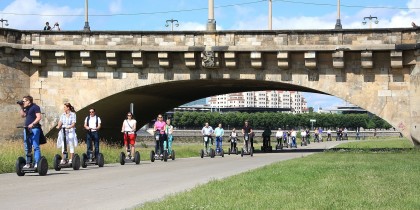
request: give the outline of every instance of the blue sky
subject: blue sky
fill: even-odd
[[[208,17],[207,9],[208,5],[208,0],[89,0],[89,21],[91,30],[118,30],[135,31],[139,30],[152,31],[171,30],[165,26],[166,20],[175,19],[179,21],[179,27],[175,27],[174,30],[204,30]],[[62,30],[81,30],[84,25],[85,0],[0,0],[0,18],[7,19],[9,24],[9,28],[33,30],[42,29],[46,20],[51,23],[59,22]],[[378,18],[379,23],[371,26],[376,28],[411,27],[411,22],[415,22],[420,26],[420,0],[341,0],[341,21],[344,28],[368,28],[370,24],[362,25],[364,17],[373,16]],[[334,27],[337,16],[337,0],[273,0],[273,29],[330,29]],[[256,30],[268,28],[268,0],[214,0],[215,8],[215,18],[218,30]],[[310,106],[324,108],[344,103],[335,97],[316,94],[305,94]]]

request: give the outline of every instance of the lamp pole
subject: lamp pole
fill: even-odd
[[[5,26],[6,26],[10,25],[8,24],[8,20],[1,18],[0,20],[1,24],[1,28],[3,28],[3,22],[5,22]]]
[[[337,18],[336,22],[335,29],[342,29],[341,21],[340,6],[340,0],[337,0]]]
[[[216,22],[214,18],[214,0],[208,0],[208,18],[207,27],[207,31],[216,31]]]
[[[168,27],[169,27],[169,22],[171,25],[171,31],[173,31],[173,27],[175,22],[175,26],[178,27],[179,25],[179,24],[178,20],[170,19],[172,20],[166,20],[166,22],[165,26]]]
[[[90,30],[90,28],[88,18],[88,0],[85,0],[85,20],[84,31],[85,31],[89,32]]]
[[[372,28],[372,20],[375,19],[374,23],[377,24],[379,23],[379,21],[377,17],[372,17],[371,15],[368,17],[364,17],[363,20],[365,20],[361,23],[364,25],[367,23],[366,20],[367,19],[369,19],[369,28]]]
[[[269,4],[269,9],[268,13],[269,11],[268,18],[268,29],[271,30],[272,30],[272,0],[268,0]]]

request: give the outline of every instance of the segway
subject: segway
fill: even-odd
[[[236,145],[237,145],[237,137],[235,136],[236,137],[231,137],[229,141],[227,141],[231,143],[231,147],[228,148],[228,155],[233,154],[238,155],[238,149]]]
[[[140,155],[139,151],[135,151],[134,158],[131,154],[131,145],[129,141],[128,143],[129,138],[128,137],[128,132],[125,132],[126,137],[127,141],[127,151],[126,149],[127,155],[127,159],[125,153],[123,152],[120,153],[120,164],[123,165],[126,163],[131,163],[140,164]]]
[[[222,147],[222,141],[220,141],[220,144],[219,151],[217,151],[217,146],[216,148],[215,152],[215,156],[219,156],[224,157],[224,151]],[[216,140],[217,141],[217,138],[216,136]],[[217,144],[217,142],[216,142],[216,146]],[[222,138],[221,136],[220,138]]]
[[[164,147],[164,154],[166,151],[166,158],[167,156],[166,160],[164,159],[165,162],[169,159],[175,160],[175,150],[172,149],[171,152],[171,154],[169,154],[168,141],[168,136],[164,141],[163,143]],[[165,157],[165,154],[164,155]]]
[[[302,137],[301,146],[307,146],[307,137],[303,136]]]
[[[209,135],[205,135],[203,136],[204,144],[204,149],[201,149],[200,153],[200,157],[202,158],[205,157],[209,157],[214,158],[215,156],[215,150],[209,146],[208,146],[211,136]]]
[[[314,134],[314,142],[320,143],[318,142],[320,142],[319,135],[320,134]]]
[[[104,157],[102,153],[99,153],[97,158],[96,156],[95,158],[96,150],[93,151],[89,151],[90,153],[89,157],[86,153],[83,153],[82,156],[82,160],[81,164],[82,168],[86,168],[88,166],[94,165],[98,165],[99,167],[103,167],[104,165]],[[91,143],[90,147],[91,149],[93,145],[92,144],[94,140],[91,130],[88,130],[88,136],[89,134],[91,138],[90,145]]]
[[[272,148],[270,140],[270,137],[267,137],[265,140],[263,136],[263,146],[261,146],[261,151],[264,152],[272,152]]]
[[[71,164],[69,161],[67,149],[66,132],[66,128],[64,127],[62,127],[64,148],[63,157],[62,157],[58,154],[55,155],[53,161],[54,170],[59,171],[63,168],[68,168],[72,167],[74,171],[75,170],[79,170],[80,168],[80,157],[78,154],[74,154]],[[64,163],[61,163],[62,158],[64,161]]]
[[[282,137],[276,137],[277,141],[277,143],[275,147],[276,150],[282,150],[283,148],[283,142]]]
[[[35,169],[34,158],[32,152],[32,148],[29,148],[30,150],[27,155],[28,163],[25,158],[21,157],[18,157],[15,164],[15,170],[17,175],[19,176],[23,176],[27,173],[37,173],[41,176],[45,176],[47,174],[48,170],[48,164],[47,159],[43,156],[42,155],[37,164],[37,166]],[[28,146],[30,141],[29,138],[30,131],[27,126],[23,126],[25,127],[16,127],[19,128],[24,128],[26,137],[24,140]],[[24,168],[24,167],[27,163],[31,166],[28,168]]]
[[[294,148],[292,147],[297,148],[296,140],[296,136],[291,136],[290,139],[290,148]]]
[[[167,162],[168,156],[169,156],[167,151],[163,150],[164,149],[162,148],[159,149],[164,151],[163,152],[163,154],[159,154],[157,150],[155,154],[155,151],[153,150],[151,150],[150,155],[151,162],[154,162],[156,160],[160,160],[166,162]],[[156,143],[160,143],[159,141],[165,140],[160,138],[163,136],[160,134],[160,130],[156,130],[155,135]]]
[[[249,135],[250,134],[246,133],[244,135],[245,146],[246,147],[241,149],[241,157],[243,157],[245,155],[250,155],[252,158],[253,154],[253,149],[250,145],[250,142]]]

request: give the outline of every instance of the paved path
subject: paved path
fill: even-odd
[[[118,164],[110,164],[100,168],[93,166],[75,171],[69,168],[57,172],[50,169],[47,176],[41,177],[36,174],[27,174],[20,178],[14,173],[0,175],[0,209],[121,209],[130,208],[145,202],[162,198],[167,195],[186,190],[214,179],[220,179],[266,165],[271,163],[312,154],[312,151],[300,152],[296,148],[294,152],[270,153],[256,153],[254,157],[235,155],[227,155],[223,158],[217,156],[213,159],[207,158],[188,158],[165,162],[157,161],[153,163],[144,161],[140,165],[128,164],[122,166]],[[335,142],[312,143],[304,149],[319,149],[330,148],[340,143]]]

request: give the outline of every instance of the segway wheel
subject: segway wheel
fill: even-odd
[[[221,157],[224,157],[224,151],[225,150],[221,149]]]
[[[15,170],[18,176],[24,176],[25,174],[22,170],[22,169],[25,165],[26,164],[26,160],[22,157],[18,157],[17,161],[16,159]]]
[[[252,158],[253,154],[253,148],[251,146],[250,151],[250,155]]]
[[[154,162],[155,160],[155,152],[152,150],[150,153],[150,158],[151,162]]]
[[[103,167],[104,165],[104,157],[102,153],[99,153],[98,156],[98,162],[97,162],[99,167]]]
[[[228,154],[229,156],[231,152],[231,148],[228,148]]]
[[[81,163],[80,162],[80,156],[78,154],[74,154],[73,158],[72,163],[73,170],[79,170],[80,168]]]
[[[210,152],[211,154],[211,158],[214,158],[215,156],[215,150],[213,149],[212,148]]]
[[[164,162],[167,162],[168,158],[168,152],[165,150],[163,153],[163,158]]]
[[[238,149],[239,148],[235,147],[235,154],[238,155]]]
[[[56,171],[60,171],[61,169],[60,164],[59,166],[61,159],[62,159],[60,155],[56,154],[54,157],[53,162],[53,166],[55,170]]]
[[[40,176],[45,176],[47,174],[48,170],[48,164],[47,160],[43,155],[38,162],[37,166],[39,167],[37,169]]]
[[[134,158],[135,164],[138,164],[136,165],[140,164],[140,155],[139,151],[136,151],[135,154]]]
[[[301,142],[301,146],[303,146],[303,142]]]
[[[204,150],[202,149],[200,153],[200,157],[203,158],[204,156]]]
[[[172,160],[175,160],[175,150],[172,150],[172,156],[171,154]]]
[[[87,162],[88,158],[86,153],[83,153],[82,155],[82,159],[81,164],[82,168],[86,168],[87,166]]]
[[[241,150],[241,157],[243,157],[244,153],[243,147]]]
[[[123,152],[121,152],[119,157],[120,161],[120,164],[123,165],[125,164],[125,153]]]

